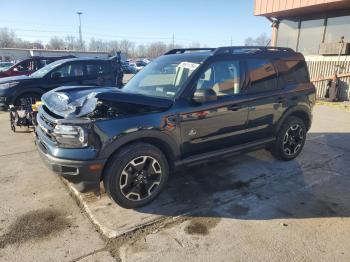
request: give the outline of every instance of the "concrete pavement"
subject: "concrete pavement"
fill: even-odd
[[[67,192],[65,185],[44,166],[34,148],[30,134],[23,133],[11,134],[6,121],[7,115],[0,114],[0,196],[3,203],[0,207],[0,259],[7,261],[108,261],[114,259],[127,261],[350,261],[350,192],[350,112],[324,106],[316,106],[314,113],[314,121],[303,152],[296,160],[288,162],[277,161],[265,149],[255,152],[180,171],[170,178],[168,185],[159,198],[149,206],[136,210],[125,210],[115,204],[103,193],[100,199],[91,194],[76,194],[76,199],[86,213],[82,212]],[[68,187],[74,195],[74,188]],[[102,238],[95,230],[102,232]]]

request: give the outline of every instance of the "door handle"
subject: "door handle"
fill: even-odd
[[[232,111],[237,111],[242,108],[240,105],[232,105],[227,108]]]

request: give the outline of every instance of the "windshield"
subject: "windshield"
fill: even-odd
[[[198,67],[203,59],[203,57],[191,57],[191,61],[181,56],[164,56],[155,60],[146,66],[143,70],[138,73],[124,86],[123,91],[130,93],[135,93],[149,96],[171,98],[175,97],[186,81]]]
[[[57,61],[56,61],[47,65],[40,69],[30,75],[32,77],[39,78],[43,77],[48,73],[55,68],[59,66],[65,62],[65,60],[59,60]]]

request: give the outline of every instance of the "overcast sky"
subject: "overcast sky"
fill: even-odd
[[[58,1],[36,0],[23,0],[9,1],[1,0],[0,27],[7,27],[14,30],[19,37],[29,40],[40,40],[45,43],[54,35],[60,36],[73,35],[78,37],[78,20],[77,11],[83,12],[82,19],[82,28],[84,41],[92,38],[108,40],[121,40],[126,39],[141,44],[156,41],[172,42],[172,35],[174,32],[176,44],[186,45],[196,42],[209,46],[230,45],[232,36],[232,45],[239,45],[244,43],[244,39],[250,36],[255,37],[262,33],[270,34],[270,26],[268,20],[263,17],[254,17],[253,12],[254,0],[126,0],[122,1],[116,0],[62,0]]]

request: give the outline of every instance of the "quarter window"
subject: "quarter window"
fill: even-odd
[[[250,85],[248,88],[248,93],[257,93],[275,90],[278,88],[276,82],[277,74],[273,65],[269,60],[261,59],[248,59],[247,62],[247,66],[250,83]]]
[[[101,75],[107,73],[108,73],[108,67],[103,63],[87,63],[86,66],[86,71],[87,75]]]
[[[309,82],[309,78],[306,64],[304,61],[292,60],[280,60],[275,63],[278,71],[279,73],[279,85],[282,89],[284,85],[288,84],[303,83],[307,83]]]
[[[223,61],[214,63],[202,74],[197,83],[197,90],[202,89],[212,89],[216,92],[217,96],[235,95],[240,93],[240,65],[239,61]]]

